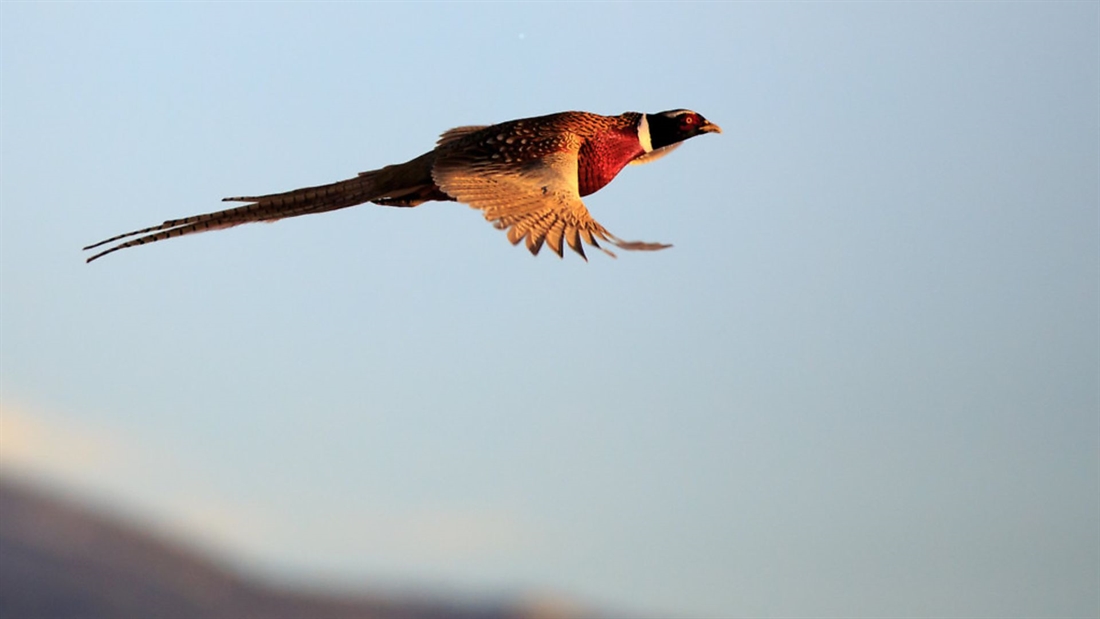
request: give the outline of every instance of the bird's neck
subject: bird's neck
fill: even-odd
[[[623,129],[610,130],[589,138],[581,147],[578,158],[578,188],[581,196],[592,194],[607,185],[630,161],[647,152],[634,127]]]

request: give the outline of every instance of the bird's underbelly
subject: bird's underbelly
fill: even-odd
[[[636,136],[628,133],[617,132],[587,140],[581,147],[578,158],[578,186],[581,197],[591,194],[606,186],[631,161],[644,152]]]

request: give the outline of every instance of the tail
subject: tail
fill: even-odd
[[[286,218],[341,209],[399,194],[406,183],[425,175],[418,168],[422,167],[404,164],[361,173],[358,177],[325,185],[303,188],[283,193],[255,196],[228,197],[222,200],[229,202],[251,202],[246,205],[220,211],[167,221],[161,224],[121,234],[83,248],[88,250],[131,237],[137,237],[109,248],[87,258],[88,263],[119,250],[182,236],[226,228],[253,222],[271,222]]]

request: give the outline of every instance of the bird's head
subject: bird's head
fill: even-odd
[[[643,117],[648,127],[649,138],[653,150],[674,144],[704,133],[722,133],[719,126],[706,120],[703,116],[694,111],[683,109],[676,109],[653,114],[647,114]]]

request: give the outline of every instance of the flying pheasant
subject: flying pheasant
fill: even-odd
[[[703,133],[721,133],[720,128],[691,110],[677,109],[654,114],[628,112],[614,117],[582,112],[567,112],[506,122],[489,126],[463,126],[443,133],[434,149],[410,161],[362,173],[352,179],[275,194],[226,198],[222,201],[250,203],[234,208],[170,221],[116,236],[84,248],[88,250],[130,237],[137,237],[92,255],[87,262],[122,249],[186,235],[255,222],[270,222],[285,218],[335,210],[366,203],[398,207],[413,207],[428,201],[459,201],[479,210],[516,245],[523,239],[531,253],[537,255],[544,243],[562,257],[564,243],[585,258],[583,242],[615,256],[599,245],[598,239],[627,250],[659,250],[671,245],[620,240],[592,218],[581,199],[607,185],[626,165],[646,163],[662,157],[687,139]]]

